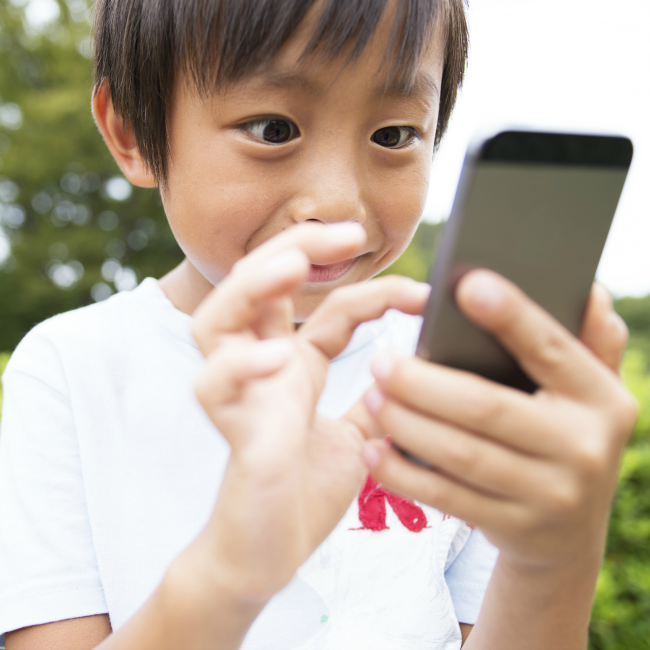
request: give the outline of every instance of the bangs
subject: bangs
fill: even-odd
[[[177,67],[185,70],[201,92],[210,93],[263,70],[298,28],[310,10],[317,4],[316,0],[223,0],[219,2],[201,0],[197,2],[179,2],[176,19]],[[389,4],[389,0],[326,0],[312,28],[312,33],[299,61],[314,60],[318,63],[327,63],[346,53],[345,65],[352,63],[362,55]],[[433,31],[439,13],[445,14],[446,2],[431,0],[395,0],[393,24],[383,63],[388,73],[387,83],[398,81],[408,88]]]
[[[464,74],[468,48],[468,34],[463,0],[97,0],[95,7],[94,46],[95,90],[101,83],[107,85],[116,114],[131,126],[141,155],[158,181],[164,185],[170,152],[167,131],[167,115],[175,77],[180,72],[193,82],[199,93],[208,94],[225,89],[231,84],[262,71],[296,31],[312,9],[318,10],[308,42],[298,62],[329,62],[343,55],[346,66],[358,59],[365,50],[385,11],[392,13],[392,26],[383,61],[378,61],[378,71],[383,64],[387,72],[387,84],[398,83],[407,90],[412,85],[417,68],[436,27],[440,24],[445,44],[445,58],[440,96],[440,107],[435,142],[437,147],[445,130]]]

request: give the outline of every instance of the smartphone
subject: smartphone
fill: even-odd
[[[579,333],[588,297],[631,161],[633,150],[631,141],[626,137],[505,130],[486,137],[475,139],[467,153],[450,217],[443,230],[430,274],[431,294],[426,308],[417,350],[418,356],[433,362],[472,372],[523,391],[534,392],[538,387],[497,340],[464,317],[456,305],[453,293],[459,280],[468,270],[486,267],[508,278],[575,335]]]

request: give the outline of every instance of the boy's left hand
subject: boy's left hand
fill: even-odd
[[[311,264],[329,264],[360,256],[367,238],[360,224],[329,225],[306,223],[288,229],[258,247],[241,259],[194,313],[193,334],[207,360],[197,382],[197,395],[207,414],[230,445],[231,452],[210,521],[188,553],[202,576],[218,576],[219,590],[228,592],[236,603],[263,602],[286,585],[294,573],[339,522],[361,486],[366,474],[360,455],[363,438],[355,422],[347,418],[332,420],[315,413],[316,405],[324,385],[329,361],[344,349],[359,323],[378,318],[391,307],[413,314],[420,313],[428,293],[426,287],[407,278],[385,278],[341,288],[325,297],[308,323],[295,331],[292,296],[307,280]]]
[[[384,354],[374,360],[373,371],[377,382],[364,397],[373,424],[366,426],[367,435],[382,438],[388,434],[396,445],[431,464],[430,469],[416,465],[381,440],[372,440],[364,450],[364,457],[375,478],[388,487],[477,525],[501,551],[501,561],[516,569],[555,569],[588,557],[600,560],[621,454],[636,419],[636,405],[617,374],[627,338],[624,322],[613,312],[609,298],[601,287],[593,288],[580,340],[575,338],[515,286],[490,271],[474,271],[461,280],[457,293],[458,304],[468,317],[500,340],[541,388],[533,396],[464,372],[426,362],[420,359]]]

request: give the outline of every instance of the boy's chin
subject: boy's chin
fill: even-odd
[[[294,321],[297,327],[309,319],[312,314],[323,301],[329,292],[318,295],[306,295],[302,290],[293,296],[294,306]]]
[[[294,309],[294,320],[297,326],[309,319],[313,313],[325,299],[336,287],[332,286],[322,286],[311,284],[307,284],[293,295]],[[338,284],[335,286],[344,286]]]

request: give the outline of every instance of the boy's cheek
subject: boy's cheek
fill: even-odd
[[[302,199],[311,197],[299,170],[271,170],[267,175],[251,174],[235,155],[227,166],[223,160],[213,162],[209,156],[193,160],[182,156],[171,169],[168,185],[161,192],[166,213],[177,241],[195,269],[213,285],[221,281],[236,262],[262,243],[302,220]],[[354,271],[337,282],[337,286],[368,280],[392,264],[404,251],[413,237],[426,201],[430,163],[422,153],[412,159],[414,163],[400,169],[375,168],[365,178],[361,178],[357,200],[363,204],[363,225],[368,235],[370,251],[355,265]],[[322,301],[330,288],[306,288],[295,295],[297,323],[305,320]]]

